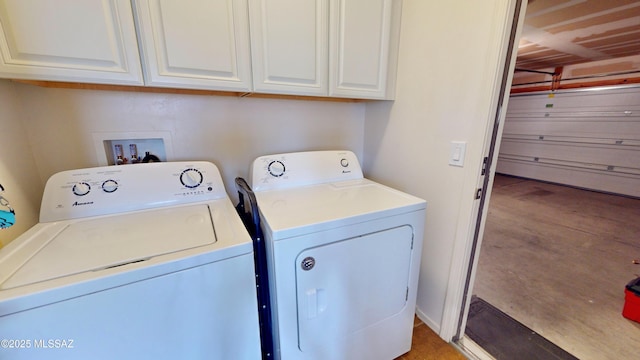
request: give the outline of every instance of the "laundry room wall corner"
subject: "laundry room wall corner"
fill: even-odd
[[[40,203],[40,195],[43,189],[29,144],[27,133],[23,125],[23,114],[20,110],[20,100],[15,91],[14,84],[7,80],[0,80],[0,183],[6,189],[1,195],[7,199],[16,213],[16,221],[14,225],[5,229],[0,229],[0,247],[5,245],[31,227],[37,223]]]
[[[365,173],[372,179],[425,199],[428,203],[417,302],[417,315],[447,341],[451,341],[458,321],[444,313],[453,306],[448,295],[450,286],[464,286],[464,282],[452,284],[459,269],[453,269],[463,260],[453,258],[468,240],[474,224],[475,193],[485,149],[488,130],[495,117],[496,80],[501,73],[505,26],[513,21],[510,12],[514,1],[491,0],[477,3],[460,0],[441,2],[405,0],[403,6],[396,97],[394,104],[367,103],[365,123]],[[466,141],[466,153],[463,167],[449,166],[450,144],[454,141]]]

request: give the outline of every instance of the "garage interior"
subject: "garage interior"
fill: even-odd
[[[621,316],[625,300],[624,286],[640,274],[640,265],[633,264],[640,256],[640,55],[640,1],[553,0],[529,0],[519,48],[513,83],[484,232],[473,293],[517,321],[579,359],[611,359],[636,357],[640,342],[640,324]]]

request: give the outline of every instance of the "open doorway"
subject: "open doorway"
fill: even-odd
[[[527,179],[497,174],[495,178],[474,289],[475,300],[485,302],[496,308],[502,316],[508,316],[555,345],[579,359],[599,359],[632,358],[640,344],[640,325],[621,317],[624,300],[624,285],[634,276],[632,257],[640,252],[640,245],[637,240],[640,233],[640,199],[608,194]],[[516,336],[508,318],[501,329],[496,327],[493,332],[510,331],[512,339]],[[473,325],[473,313],[487,305],[471,303],[468,325]],[[548,343],[541,340],[539,353],[549,349]],[[555,354],[556,359],[570,358]]]
[[[477,270],[470,311],[487,311],[491,306],[508,318],[514,318],[528,329],[549,339],[560,348],[557,354],[551,349],[549,358],[567,358],[596,359],[632,357],[640,343],[640,325],[622,319],[620,314],[624,300],[624,284],[634,276],[630,260],[640,255],[638,241],[640,230],[635,223],[640,216],[640,200],[515,177],[496,175],[488,209],[485,213],[486,221]],[[624,55],[635,59],[637,41],[616,44],[615,30],[621,33],[638,32],[625,24],[624,16],[640,11],[639,3],[628,1],[597,2],[593,1],[529,1],[523,39],[532,41],[518,53],[518,63],[527,64],[543,78],[524,85],[551,92],[558,90],[564,67],[581,61],[607,65],[610,72],[613,61],[586,57],[607,54],[607,49],[627,47],[630,52]],[[628,84],[638,79],[637,71],[630,70],[606,74],[608,80],[617,81],[623,77]],[[573,30],[573,36],[561,38],[572,44],[561,50],[560,36],[551,36],[555,40],[544,43],[545,32],[555,35]],[[591,76],[580,79],[568,79],[565,84],[583,84],[594,81]],[[581,27],[591,34],[582,34],[571,26]],[[513,332],[497,336],[512,340]],[[489,306],[473,301],[478,298],[484,300]],[[609,335],[623,340],[619,342],[610,340]],[[583,335],[578,335],[572,330],[581,330]],[[591,35],[593,41],[582,41]],[[604,289],[595,284],[606,284]]]

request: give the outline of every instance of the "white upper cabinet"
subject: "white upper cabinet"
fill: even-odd
[[[249,0],[254,88],[256,92],[375,99],[393,99],[401,4],[401,0]]]
[[[399,1],[395,8],[392,0],[331,0],[330,33],[330,39],[329,96],[378,99],[393,98],[397,47],[398,36],[391,34],[398,31],[400,10]]]
[[[251,73],[247,0],[191,0],[187,2],[172,0],[135,0],[137,24],[146,85],[152,86],[237,91],[252,91]]]
[[[250,0],[249,7],[250,12],[251,42],[254,88],[256,92],[269,93],[327,96],[328,68],[328,0]]]
[[[61,81],[141,85],[143,81],[130,0],[97,0],[89,1],[67,0],[0,0],[0,77],[9,78]]]
[[[82,0],[0,0],[0,76],[5,78],[149,86],[279,94],[370,99],[393,99],[400,23],[401,0]]]

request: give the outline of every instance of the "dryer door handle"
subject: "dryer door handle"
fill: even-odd
[[[313,288],[306,291],[307,309],[307,318],[311,319],[316,317],[326,310],[327,306],[326,299],[326,290]]]

